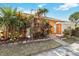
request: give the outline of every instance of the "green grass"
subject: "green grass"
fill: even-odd
[[[12,46],[14,45],[8,45],[0,46],[0,55],[1,55],[4,56],[2,55],[9,56],[21,56],[32,55],[32,54],[40,52],[46,50],[53,48],[55,48],[61,46],[60,44],[52,40],[48,40],[50,41],[38,42],[26,44],[21,44]]]

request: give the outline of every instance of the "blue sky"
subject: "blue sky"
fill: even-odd
[[[0,7],[7,6],[9,6],[13,8],[17,7],[18,9],[18,10],[22,11],[26,13],[30,13],[32,8],[34,13],[36,9],[41,8],[47,8],[49,12],[47,14],[48,17],[55,18],[61,20],[66,20],[64,21],[68,20],[69,17],[72,13],[77,12],[79,11],[79,4],[77,3],[72,3],[74,4],[70,3],[0,3]]]

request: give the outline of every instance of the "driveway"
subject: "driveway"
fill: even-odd
[[[68,43],[60,39],[56,39],[58,38],[54,39],[55,41],[61,44],[62,44],[62,46],[55,49],[51,49],[51,50],[40,53],[35,55],[36,56],[79,56],[79,53],[75,53],[70,47]]]
[[[79,56],[79,55],[75,53],[68,49],[68,46],[62,46],[60,47],[59,47],[55,49],[51,49],[51,50],[40,53],[39,53],[33,56]]]

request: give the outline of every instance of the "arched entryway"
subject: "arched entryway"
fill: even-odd
[[[57,22],[56,25],[56,34],[61,34],[62,32],[62,26],[61,22]]]

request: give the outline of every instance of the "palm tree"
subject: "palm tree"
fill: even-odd
[[[17,15],[17,19],[19,23],[18,28],[19,34],[20,32],[20,37],[26,37],[26,20],[25,15],[24,17],[22,12],[18,12]]]
[[[38,16],[43,16],[41,15],[45,16],[46,14],[47,12],[48,14],[48,10],[45,8],[39,8],[37,11]]]
[[[76,12],[74,13],[71,15],[70,14],[69,20],[75,23],[75,29],[76,27],[79,22],[79,12]]]
[[[7,39],[10,31],[11,35],[12,34],[16,31],[18,31],[20,27],[21,27],[25,24],[20,20],[20,18],[16,16],[17,12],[18,12],[16,7],[15,9],[14,7],[14,9],[10,7],[3,7],[5,8],[0,8],[0,16],[1,20],[0,21],[0,25],[5,27],[5,39]]]
[[[38,37],[38,39],[43,32],[42,30],[43,28],[44,23],[43,25],[44,19],[43,15],[44,17],[45,15],[48,11],[48,10],[44,8],[40,8],[38,9],[37,10],[37,11],[34,18],[33,17],[33,22],[31,23],[35,26],[32,27],[32,33],[34,34],[31,34],[35,37]]]
[[[38,10],[41,12],[41,16],[42,16],[44,17],[40,20],[42,20],[42,24],[39,24],[43,26],[41,26],[42,30],[41,32],[43,37],[44,36],[45,36],[49,34],[48,31],[49,33],[49,28],[48,19],[46,17],[46,13],[48,13],[48,10],[46,8],[42,8]]]
[[[49,12],[48,11],[45,7],[43,10],[44,17],[47,15],[45,14]]]
[[[3,7],[5,8],[0,8],[0,13],[2,21],[1,19],[0,21],[0,25],[4,26],[5,30],[5,38],[9,37],[8,36],[8,30],[10,25],[13,25],[14,25],[12,21],[12,24],[11,24],[10,20],[11,21],[14,19],[15,20],[16,9],[17,11],[16,7],[14,10],[9,7]],[[14,23],[15,23],[15,22],[14,21]]]

